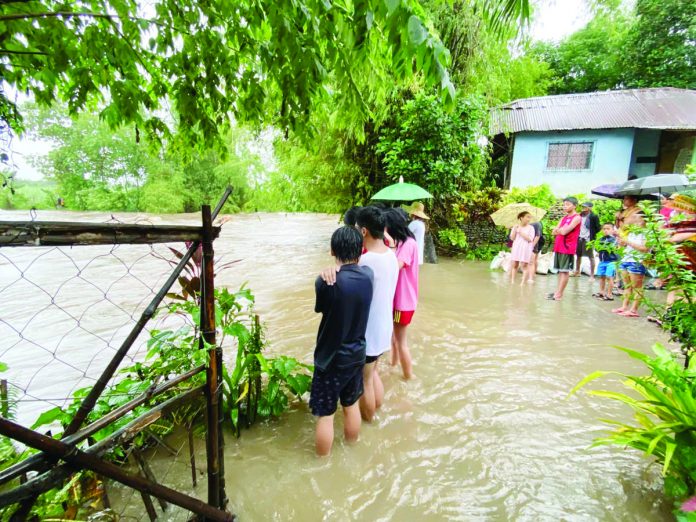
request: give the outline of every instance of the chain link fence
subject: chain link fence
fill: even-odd
[[[229,520],[222,476],[222,441],[219,405],[221,352],[215,346],[214,318],[204,312],[213,293],[212,246],[214,229],[209,207],[204,207],[204,227],[158,226],[148,223],[109,223],[0,222],[0,365],[2,418],[0,433],[9,438],[16,455],[0,473],[0,508],[14,510],[14,520],[27,516],[48,486],[79,487],[104,516],[122,520],[153,520],[165,509],[169,520],[188,520],[192,512],[211,520]],[[194,333],[194,349],[200,346],[203,364],[164,368],[160,376],[144,378],[142,364],[152,350],[152,340],[160,331],[175,331],[188,326]],[[197,262],[201,304],[200,329],[192,325],[191,317],[167,312],[171,293],[185,283],[187,273]],[[195,463],[196,445],[203,441],[193,436],[193,418],[204,420],[206,437],[206,462]],[[74,468],[90,471],[76,482]],[[217,215],[229,191],[215,210]],[[159,343],[160,355],[167,345]],[[207,504],[198,500],[208,494]],[[92,476],[91,487],[84,479]],[[108,462],[99,458],[108,453]],[[203,471],[208,480],[199,480]],[[163,477],[170,487],[160,484]],[[207,336],[205,349],[201,336]]]

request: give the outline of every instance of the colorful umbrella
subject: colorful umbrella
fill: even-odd
[[[501,208],[492,214],[491,215],[493,222],[497,225],[510,228],[519,223],[517,216],[524,211],[529,212],[533,217],[536,222],[542,219],[547,211],[537,207],[535,207],[528,203],[513,203]]]
[[[406,183],[403,181],[403,177],[399,177],[399,182],[388,186],[382,189],[371,198],[373,200],[396,201],[413,201],[423,199],[428,199],[433,197],[432,195],[420,186],[410,183]]]

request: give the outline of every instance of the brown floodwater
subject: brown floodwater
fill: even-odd
[[[630,412],[621,406],[580,393],[568,399],[568,391],[586,375],[598,369],[643,373],[639,363],[611,347],[615,344],[648,352],[653,342],[667,340],[655,327],[644,321],[618,317],[608,312],[611,305],[591,299],[592,287],[587,278],[571,279],[564,302],[545,301],[542,296],[555,285],[555,277],[538,276],[535,286],[510,286],[503,273],[489,271],[486,263],[442,259],[439,264],[422,266],[419,307],[409,332],[416,378],[405,383],[394,369],[382,365],[386,401],[373,424],[363,425],[359,442],[349,447],[341,442],[341,417],[336,415],[336,440],[331,458],[319,459],[313,455],[314,421],[305,403],[297,403],[279,419],[255,425],[238,439],[226,436],[225,473],[230,508],[242,521],[291,520],[614,520],[619,521],[670,520],[670,506],[663,499],[658,466],[630,450],[589,446],[605,429],[599,418],[630,419]],[[215,244],[216,255],[241,261],[218,275],[217,284],[236,288],[245,281],[257,296],[257,309],[266,325],[270,353],[283,353],[311,362],[319,316],[313,312],[313,282],[318,271],[330,263],[328,240],[337,223],[337,216],[298,214],[234,215]],[[115,285],[113,293],[120,309],[110,315],[105,310],[94,318],[85,311],[84,330],[48,314],[33,319],[37,345],[44,344],[71,329],[75,341],[58,347],[61,358],[71,358],[80,370],[89,362],[94,373],[107,362],[123,318],[149,295],[147,291],[136,294]],[[27,363],[27,343],[0,320],[0,360],[10,364],[9,377],[24,382],[40,366],[42,378],[34,378],[30,387],[35,396],[60,396],[76,386],[69,371],[51,374],[52,363]],[[41,307],[8,283],[16,277],[14,266],[37,256],[39,249],[2,249],[0,261],[0,319],[16,324],[19,317]],[[150,456],[157,474],[168,484],[192,491],[187,451],[175,458],[163,453]],[[168,266],[150,256],[142,260],[143,247],[119,248],[122,260],[137,260],[137,276],[153,288],[167,276]],[[138,496],[114,489],[114,503],[129,504],[128,517],[146,517]],[[41,218],[105,220],[104,214],[45,213]],[[154,222],[196,223],[196,216],[149,217]],[[49,279],[62,265],[53,251],[51,265],[34,277]],[[72,259],[90,260],[98,250],[70,248]],[[113,263],[112,279],[122,270],[107,248],[102,262]],[[203,440],[197,440],[199,469],[204,467]],[[169,441],[176,450],[186,445],[181,433]],[[79,293],[61,303],[68,308],[85,297]],[[109,282],[95,272],[91,280],[108,287]],[[205,478],[202,474],[195,494],[204,495]],[[164,519],[185,520],[175,509]],[[18,219],[20,214],[4,212],[0,219]],[[621,389],[619,384],[607,379],[605,389]],[[101,342],[84,332],[97,329]],[[105,343],[95,356],[94,342]]]

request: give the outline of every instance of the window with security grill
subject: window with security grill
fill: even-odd
[[[568,142],[564,143],[548,143],[547,170],[589,170],[591,166],[593,147],[593,142]]]

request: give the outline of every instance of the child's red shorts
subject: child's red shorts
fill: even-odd
[[[415,311],[404,311],[394,310],[394,317],[393,322],[396,324],[404,325],[409,325],[411,322]]]

